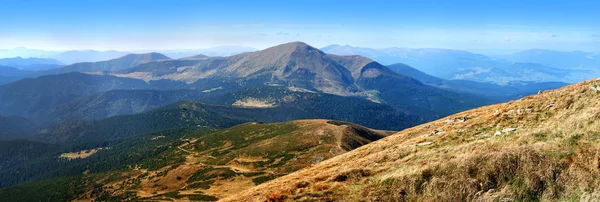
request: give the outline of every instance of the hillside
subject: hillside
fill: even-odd
[[[39,201],[47,199],[58,200],[132,200],[214,200],[229,196],[272,179],[325,160],[387,136],[393,132],[373,130],[352,123],[324,120],[302,120],[272,124],[246,123],[223,130],[209,132],[188,131],[181,133],[162,136],[158,134],[136,137],[138,142],[146,142],[124,151],[122,144],[116,144],[109,150],[87,157],[91,160],[95,159],[99,163],[92,163],[91,170],[87,174],[28,183],[7,188],[0,189],[0,199]],[[135,154],[135,151],[150,153],[143,161],[132,162],[126,161],[113,167],[120,168],[93,173],[104,164],[117,162],[114,160],[108,161],[101,158],[119,159],[124,156]],[[126,153],[114,156],[117,149]],[[151,147],[139,147],[143,145],[151,145]]]
[[[27,75],[31,74],[33,72],[18,69],[18,68],[7,66],[0,65],[0,85],[2,85],[8,83],[27,77]]]
[[[116,89],[146,89],[150,88],[146,82],[139,80],[109,76],[90,75],[79,73],[70,73],[66,74],[46,76],[21,80],[0,86],[0,114],[7,116],[21,116],[36,121],[44,121],[46,113],[54,106],[68,102],[78,97]]]
[[[34,132],[34,128],[32,127],[33,123],[26,119],[21,117],[9,116],[4,116],[0,115],[0,141],[4,140],[17,139],[27,139],[31,138]]]
[[[43,133],[39,134],[38,138],[46,142],[68,142],[101,141],[132,136],[139,134],[169,129],[190,128],[226,128],[238,124],[251,121],[264,122],[280,122],[301,119],[307,119],[322,118],[354,122],[371,127],[380,129],[397,130],[403,129],[424,122],[421,118],[409,115],[389,106],[370,102],[362,99],[337,96],[331,95],[289,91],[282,91],[278,87],[249,89],[235,94],[224,95],[211,100],[227,105],[212,104],[195,101],[184,101],[161,107],[141,113],[135,114],[115,116],[100,120],[92,121],[67,120],[58,126],[51,126],[42,128]],[[274,106],[259,107],[244,105],[232,105],[240,100],[247,101],[259,96],[270,100]],[[68,117],[64,115],[60,117]]]
[[[390,201],[500,201],[505,200],[528,201],[595,201],[600,199],[598,190],[599,178],[589,176],[599,176],[598,162],[600,149],[597,143],[600,132],[597,122],[600,113],[599,90],[600,80],[592,80],[526,97],[516,101],[483,107],[463,112],[435,121],[405,130],[350,152],[320,163],[311,167],[274,180],[245,191],[223,201],[278,201],[293,200]]]
[[[101,92],[96,94],[79,97],[66,103],[53,107],[47,116],[54,122],[59,123],[63,121],[80,120],[99,120],[118,115],[133,114],[143,112],[174,103],[186,100],[196,100],[204,97],[209,94],[201,91],[183,90],[173,90],[169,91],[149,90],[113,90]]]

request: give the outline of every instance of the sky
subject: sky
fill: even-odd
[[[107,50],[196,49],[220,46],[246,46],[260,49],[291,41],[302,41],[318,48],[333,44],[375,48],[398,47],[421,48],[442,48],[472,50],[522,50],[535,48],[571,51],[578,50],[600,52],[600,1],[512,0],[437,0],[402,1],[366,0],[362,1],[348,0],[287,0],[275,1],[181,0],[177,1],[133,0],[56,0],[50,1],[0,0],[0,49],[10,49],[18,47],[48,50],[63,50],[84,49]]]

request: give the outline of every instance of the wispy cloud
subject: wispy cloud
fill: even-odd
[[[559,37],[559,35],[556,35],[554,34],[550,36],[553,38]]]
[[[286,32],[279,32],[277,33],[276,34],[276,35],[281,36],[289,36],[290,34]]]

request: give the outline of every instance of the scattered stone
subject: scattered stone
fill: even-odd
[[[452,125],[455,121],[456,120],[450,119],[449,119],[445,121],[446,125]]]
[[[595,91],[600,91],[600,86],[590,86],[591,89]]]
[[[464,122],[468,120],[468,115],[465,115],[465,116],[457,118],[458,122],[460,123]]]
[[[554,107],[554,104],[551,104],[547,105],[547,109],[548,108]]]
[[[502,132],[498,131],[497,130],[494,134],[494,136],[498,136],[502,135]]]
[[[424,146],[433,144],[433,142],[421,142],[423,143],[418,143],[417,146]]]
[[[534,111],[533,110],[534,108],[532,106],[528,106],[525,110],[525,112],[529,113]]]
[[[514,131],[518,130],[516,129],[518,128],[506,128],[501,131],[504,133],[508,133]]]
[[[433,136],[437,135],[445,133],[443,132],[445,131],[437,130],[436,128],[436,130],[427,136]]]

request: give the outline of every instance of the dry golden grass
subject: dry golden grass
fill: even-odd
[[[264,201],[273,198],[290,201],[304,200],[309,201],[528,201],[600,201],[600,143],[600,92],[592,88],[600,85],[600,80],[593,80],[572,85],[553,91],[548,91],[511,102],[483,107],[463,112],[432,122],[411,128],[315,165],[252,188],[222,201]],[[298,188],[293,185],[304,181],[311,182],[306,187]],[[282,195],[275,198],[271,194]]]

